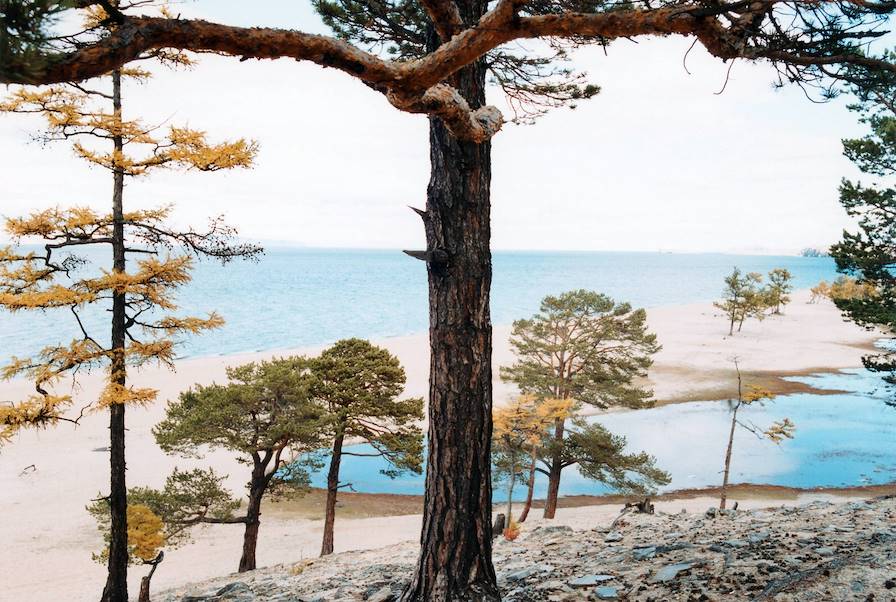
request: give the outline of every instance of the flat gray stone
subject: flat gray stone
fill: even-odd
[[[665,566],[658,571],[649,581],[652,583],[672,581],[681,572],[692,568],[698,564],[694,561],[687,561]]]
[[[759,531],[748,536],[748,541],[751,543],[760,543],[770,538],[771,534],[767,531]]]
[[[612,531],[605,536],[604,541],[608,543],[617,542],[622,540],[623,536],[620,532],[616,531]]]
[[[833,556],[835,552],[835,548],[828,546],[822,546],[814,549],[815,553],[821,556],[826,557]]]
[[[617,588],[610,586],[604,586],[596,588],[595,593],[598,599],[605,600],[613,600],[618,598]]]
[[[635,548],[633,551],[633,558],[636,560],[644,560],[649,559],[655,556],[657,550],[656,546],[647,546],[649,547]]]
[[[586,587],[598,585],[598,584],[615,579],[615,576],[603,574],[601,575],[588,575],[576,578],[568,581],[568,585],[575,587]]]

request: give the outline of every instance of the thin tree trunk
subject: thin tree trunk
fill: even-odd
[[[327,493],[325,519],[322,545],[321,552],[321,556],[332,554],[334,547],[334,529],[337,497],[339,485],[339,476],[342,450],[344,439],[344,433],[340,430],[337,434],[334,440],[327,481]]]
[[[737,402],[732,412],[732,418],[723,474],[723,483],[721,488],[720,503],[720,509],[726,509],[727,497],[727,488],[729,479],[731,458],[733,447],[733,441],[737,422],[736,415],[743,401],[742,378],[737,359],[734,360],[737,374],[738,387]]]
[[[736,416],[739,406],[736,406],[733,412],[729,435],[728,444],[725,459],[723,475],[723,481],[721,489],[720,502],[720,509],[725,509],[727,500],[727,488],[729,479],[731,458],[732,457],[733,443],[736,425]]]
[[[532,505],[533,498],[537,464],[537,447],[533,446],[531,457],[531,461],[527,486],[527,495],[523,510],[520,515],[518,522],[523,523],[525,522]]]
[[[562,445],[565,434],[565,422],[562,418],[556,420],[555,427],[553,453],[550,464],[548,479],[548,487],[543,517],[549,519],[553,519],[556,513],[562,469]]]
[[[412,579],[402,598],[405,602],[498,601],[500,596],[492,563],[491,439],[492,435],[492,329],[489,306],[491,279],[490,225],[490,143],[477,144],[455,140],[438,118],[430,118],[431,175],[423,217],[427,239],[431,353],[429,398],[428,456],[420,557]],[[461,70],[451,81],[473,108],[484,105],[486,65],[481,60]],[[486,8],[482,0],[462,0],[457,3],[465,23],[476,23]],[[430,47],[438,45],[434,33],[430,31]]]
[[[150,572],[141,579],[140,589],[139,591],[138,602],[151,602],[150,589],[151,580],[161,560],[162,556],[161,553],[152,564]]]
[[[515,463],[512,461],[510,473],[508,479],[506,510],[507,524],[509,528],[512,522],[512,511],[513,507],[512,500],[513,492],[515,481]]]
[[[138,598],[138,602],[151,602],[150,591],[150,576],[144,576],[141,580],[139,594]]]
[[[243,548],[238,570],[240,573],[256,569],[256,550],[260,525],[261,503],[266,485],[263,468],[254,470],[252,477],[246,515],[246,523],[243,544]]]
[[[125,443],[125,405],[114,402],[110,407],[110,493],[109,500],[111,521],[107,580],[101,597],[102,602],[127,602],[127,568],[129,555],[127,533],[127,501]],[[126,299],[124,293],[113,293],[110,381],[122,387],[126,384],[125,340],[126,334]],[[119,167],[114,170],[113,204],[113,273],[123,273],[126,268],[123,215],[123,199],[124,173]],[[113,85],[113,104],[116,118],[121,120],[121,74],[119,70],[112,73]],[[121,153],[123,149],[122,136],[114,136],[113,141],[116,152]]]

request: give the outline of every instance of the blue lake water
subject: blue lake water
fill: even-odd
[[[796,424],[795,438],[779,445],[759,439],[747,430],[738,429],[733,450],[731,483],[760,483],[804,488],[815,487],[842,487],[896,482],[896,410],[886,404],[893,394],[883,388],[879,376],[857,369],[838,374],[793,378],[819,388],[849,392],[829,395],[799,393],[780,397],[762,407],[749,407],[739,411],[739,419],[764,427],[787,416]],[[672,481],[663,491],[720,485],[730,418],[727,402],[714,401],[678,404],[645,410],[609,413],[591,418],[615,433],[628,437],[628,451],[646,451],[657,458],[657,465],[671,474]],[[356,491],[383,493],[422,494],[424,489],[423,475],[406,474],[392,480],[379,473],[387,465],[378,458],[345,457],[341,469],[341,481],[351,483]],[[583,477],[573,466],[564,471],[560,492],[564,495],[599,495],[611,491],[605,486]],[[547,486],[546,476],[539,474],[536,480],[535,497],[545,497]],[[325,470],[313,475],[313,486],[325,487]],[[495,500],[506,499],[503,487],[497,487]],[[519,486],[514,497],[524,499],[525,491]],[[357,446],[357,451],[365,450],[367,446]]]
[[[327,343],[346,337],[380,338],[425,331],[429,322],[425,265],[395,250],[329,250],[270,248],[259,263],[236,262],[224,267],[206,262],[197,264],[194,280],[178,295],[182,314],[203,314],[215,310],[223,316],[227,325],[218,331],[190,339],[180,346],[180,356],[205,356],[290,348]],[[831,258],[814,258],[701,254],[580,252],[495,252],[492,312],[494,324],[506,324],[535,312],[542,297],[576,288],[589,288],[643,307],[712,300],[718,297],[725,277],[735,265],[745,270],[766,273],[774,267],[785,267],[794,274],[796,287],[803,288],[837,277]],[[46,345],[67,342],[78,335],[77,327],[68,311],[10,315],[0,310],[0,357],[29,355]],[[99,309],[85,315],[88,326],[102,330],[108,314]],[[105,265],[102,256],[87,255]]]
[[[199,263],[192,283],[183,289],[178,299],[183,314],[221,313],[228,323],[222,330],[189,340],[180,347],[181,356],[205,356],[289,348],[326,343],[348,336],[379,338],[420,332],[427,328],[426,266],[398,251],[270,249],[259,263],[235,263],[225,267],[210,263]],[[828,396],[798,394],[784,397],[766,407],[746,410],[746,417],[761,425],[787,415],[798,425],[797,438],[780,446],[758,441],[750,433],[739,432],[734,455],[732,480],[798,486],[843,486],[896,481],[896,411],[884,405],[877,377],[860,370],[849,374],[817,377],[812,383],[852,393]],[[796,287],[805,288],[837,277],[832,259],[718,254],[499,252],[494,254],[493,323],[505,324],[536,311],[541,297],[580,287],[604,292],[645,307],[718,299],[724,276],[735,266],[763,273],[782,266],[794,273]],[[723,402],[701,402],[640,411],[608,414],[595,418],[616,433],[628,436],[630,449],[649,451],[674,478],[667,489],[700,487],[719,483],[728,412]],[[0,310],[0,358],[29,355],[44,346],[70,340],[78,335],[72,316],[66,311],[11,315]],[[375,459],[346,457],[342,477],[359,491],[418,494],[423,492],[423,478],[408,474],[394,481],[381,475]],[[572,468],[565,473],[561,490],[565,494],[601,494],[607,488],[585,479]],[[104,329],[108,313],[98,310],[84,317],[89,328]],[[547,484],[540,479],[535,490],[542,497]],[[314,477],[316,486],[324,484],[321,472]]]

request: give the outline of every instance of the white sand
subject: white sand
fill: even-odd
[[[0,574],[4,575],[0,601],[98,600],[105,571],[89,557],[102,546],[94,524],[84,508],[97,493],[107,489],[107,454],[95,450],[108,445],[105,414],[86,416],[78,428],[64,423],[48,431],[26,432],[0,451],[0,506],[3,510]],[[659,399],[692,397],[730,385],[731,357],[739,356],[743,370],[782,373],[856,367],[876,336],[844,321],[830,303],[808,305],[806,292],[798,292],[783,316],[745,323],[743,332],[729,339],[724,319],[708,303],[650,309],[649,321],[664,347],[650,376]],[[216,452],[199,462],[165,456],[156,446],[149,429],[164,415],[164,401],[149,408],[128,410],[128,483],[158,487],[174,466],[210,465],[230,476],[228,484],[234,492],[243,492],[245,470],[226,453]],[[197,529],[195,543],[168,553],[153,582],[160,589],[229,572],[237,566],[242,529],[234,524]],[[259,565],[297,561],[317,554],[322,523],[273,514],[264,516],[258,551]],[[162,401],[197,382],[224,381],[224,366],[280,354],[265,353],[181,361],[176,373],[150,369],[132,377],[134,384],[159,388]],[[337,521],[336,548],[340,550],[376,547],[418,537],[419,516]],[[408,373],[407,395],[426,396],[428,373],[427,336],[423,334],[379,341],[400,358]],[[562,510],[557,521],[591,525],[610,520],[618,510],[615,505]],[[495,328],[495,366],[506,364],[513,360],[507,341],[509,327]],[[676,511],[681,507],[701,511],[712,503],[707,498],[664,503],[660,510]],[[28,392],[27,382],[0,383],[0,399],[17,399]],[[88,401],[99,390],[99,376],[84,376],[77,397]],[[511,388],[496,379],[495,397],[498,404],[512,394]],[[134,592],[143,569],[132,570]]]

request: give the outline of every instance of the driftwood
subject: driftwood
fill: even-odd
[[[639,513],[654,514],[655,509],[649,498],[643,498],[645,499],[639,502],[630,502],[625,504],[625,510],[630,508]]]

